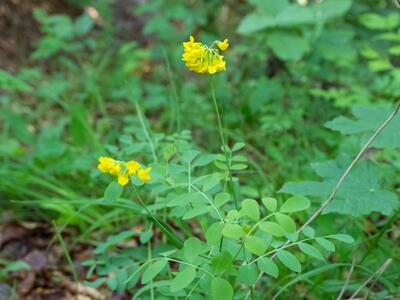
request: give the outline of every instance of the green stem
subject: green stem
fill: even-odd
[[[136,187],[132,184],[133,187],[136,195],[139,200],[140,203],[145,210],[149,216],[157,225],[163,233],[167,235],[167,236],[178,248],[182,248],[183,244],[181,240],[165,225],[162,223],[150,212],[140,196],[136,189]]]
[[[226,161],[226,163],[228,171],[229,180],[233,195],[234,196],[235,208],[238,209],[238,197],[235,190],[230,165],[230,160],[227,151],[228,148],[226,143],[225,140],[222,123],[217,101],[215,93],[215,85],[214,78],[211,74],[210,78],[212,98],[216,114],[219,130],[220,137]]]
[[[181,123],[180,108],[180,104],[177,91],[176,85],[173,79],[172,73],[168,56],[166,51],[164,47],[162,47],[163,52],[166,64],[168,76],[170,83],[173,95],[175,107],[176,123],[178,133],[180,132],[181,128]]]
[[[219,247],[219,251],[221,254],[223,245],[224,236],[221,236]]]
[[[138,101],[135,100],[134,102],[137,113],[138,118],[149,144],[152,154],[154,162],[158,162],[157,158],[153,141],[151,137],[144,121],[143,115],[139,104]]]
[[[151,250],[151,241],[149,241],[148,244],[148,260],[151,260],[152,259]],[[154,289],[155,288],[151,287],[150,292],[150,299],[152,300],[156,299],[154,297]],[[153,282],[153,280],[151,280],[151,285]]]

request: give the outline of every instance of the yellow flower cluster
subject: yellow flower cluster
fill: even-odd
[[[220,41],[216,41],[209,47],[199,42],[195,42],[194,37],[190,36],[189,42],[183,42],[184,52],[182,58],[188,68],[189,69],[197,73],[206,73],[213,74],[221,71],[225,71],[226,67],[226,63],[224,60],[224,56],[219,54],[219,50],[225,51],[229,46],[228,38],[222,42]],[[214,47],[215,43],[219,49]]]
[[[151,178],[149,174],[151,171],[151,167],[143,169],[138,162],[133,160],[126,162],[117,161],[109,157],[100,157],[98,161],[98,169],[103,173],[108,173],[114,176],[117,176],[117,180],[120,185],[125,186],[129,181],[129,177],[137,175],[140,180],[145,183],[149,181]]]

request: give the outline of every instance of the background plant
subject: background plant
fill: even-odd
[[[334,185],[362,146],[391,113],[398,98],[397,84],[398,10],[391,1],[289,1],[201,1],[181,2],[160,0],[124,7],[137,20],[144,20],[140,33],[133,38],[122,35],[124,28],[116,9],[118,2],[74,1],[83,14],[79,16],[52,15],[40,9],[32,12],[40,24],[42,35],[27,64],[14,74],[5,70],[0,71],[2,132],[0,147],[0,187],[3,211],[12,212],[11,220],[57,221],[66,236],[73,227],[79,229],[74,242],[85,241],[94,245],[92,257],[84,263],[87,267],[87,284],[102,289],[128,292],[135,298],[218,298],[220,293],[242,299],[249,293],[256,299],[287,297],[306,299],[336,298],[343,288],[347,272],[354,266],[343,298],[350,296],[390,258],[394,261],[360,293],[374,300],[398,295],[398,157],[398,116],[391,122],[353,169],[324,213],[297,235],[295,233],[330,194]],[[215,76],[216,94],[229,147],[221,148],[208,80],[187,72],[181,60],[182,44],[191,33],[205,43],[229,36],[231,46],[226,54],[227,72]],[[152,166],[152,183],[143,186],[132,185],[123,189],[95,169],[97,159],[101,154],[125,160],[136,159]],[[235,191],[240,204],[235,208],[232,187],[228,184],[227,163],[232,170]],[[100,18],[91,17],[85,5],[96,9]],[[259,270],[266,273],[253,290]],[[159,223],[154,222],[140,202],[139,198]],[[287,239],[292,246],[280,249]]]

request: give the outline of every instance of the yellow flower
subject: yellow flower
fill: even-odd
[[[98,161],[99,161],[98,168],[101,172],[110,174],[117,177],[117,182],[122,186],[126,185],[129,181],[130,176],[134,176],[137,175],[139,179],[143,182],[148,182],[151,178],[149,175],[151,168],[142,169],[140,163],[136,161],[132,160],[125,162],[121,161],[117,161],[109,157],[100,157]]]
[[[149,181],[152,178],[149,176],[149,172],[150,173],[152,169],[149,167],[145,169],[139,169],[138,172],[138,177],[141,181],[145,183]]]
[[[129,175],[136,175],[137,171],[140,169],[140,165],[137,161],[131,160],[126,163],[125,166]]]
[[[123,186],[124,186],[129,182],[129,178],[130,177],[126,176],[126,174],[119,174],[117,178],[118,183]]]
[[[116,176],[118,176],[121,172],[121,165],[118,163],[116,163],[109,171],[110,174]]]
[[[117,164],[115,160],[111,158],[107,157],[100,157],[98,161],[99,161],[98,168],[101,172],[106,173],[110,172],[111,170],[115,168]]]
[[[228,39],[225,39],[223,42],[219,41],[216,42],[219,49],[223,51],[224,51],[229,47],[229,43]]]
[[[182,56],[182,60],[185,61],[187,67],[191,70],[198,73],[206,73],[213,74],[221,71],[225,71],[226,67],[226,63],[223,56],[219,54],[219,50],[217,48],[213,47],[214,43],[209,47],[199,42],[195,42],[194,37],[190,35],[189,41],[183,43],[184,51]],[[224,50],[228,48],[229,44],[227,38],[223,42],[217,41],[215,42],[220,50]]]

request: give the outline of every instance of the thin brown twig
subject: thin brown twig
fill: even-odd
[[[353,259],[351,267],[348,274],[347,274],[345,282],[336,300],[340,300],[344,294],[346,290],[350,280],[352,273],[353,273],[356,261],[356,256],[354,256]]]
[[[348,175],[355,165],[360,159],[375,140],[387,126],[394,118],[400,110],[400,102],[398,102],[395,107],[393,111],[377,130],[375,132],[365,144],[350,164],[340,178],[332,191],[331,195],[327,199],[319,208],[300,228],[296,233],[299,233],[306,227],[315,220],[332,201],[335,197],[340,187]],[[256,281],[253,286],[255,286],[262,276],[264,272],[261,271],[258,276]],[[286,246],[290,242],[289,240],[284,243],[282,247]],[[247,300],[250,295],[249,291],[244,299]],[[271,258],[275,258],[276,252]]]
[[[375,278],[376,279],[378,279],[383,273],[390,264],[392,262],[392,258],[388,258],[382,266],[370,277],[355,291],[349,299],[349,300],[354,299],[361,290],[371,281]]]

